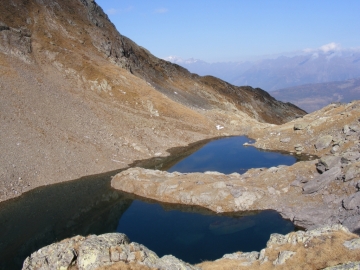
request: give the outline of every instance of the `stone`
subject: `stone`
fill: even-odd
[[[279,252],[278,258],[273,262],[273,265],[279,265],[283,264],[289,259],[297,253],[290,251],[285,251],[287,250]]]
[[[304,147],[300,144],[296,144],[294,147],[297,153],[298,152],[302,152],[304,149]]]
[[[356,270],[360,269],[360,261],[356,262],[349,262],[344,264],[328,267],[323,269],[326,270]]]
[[[333,167],[331,169],[316,177],[307,183],[303,186],[303,194],[310,194],[318,191],[322,189],[326,186],[332,181],[339,177],[340,176],[342,172],[340,167]]]
[[[152,266],[149,267],[154,268],[162,270],[170,270],[174,269],[175,270],[179,269],[184,270],[200,270],[200,268],[196,267],[184,262],[181,260],[171,255],[166,255],[162,257]]]
[[[326,171],[335,166],[340,166],[341,164],[341,157],[335,156],[322,156],[317,164],[317,170],[321,172],[322,173]]]
[[[345,219],[342,223],[343,226],[347,227],[350,231],[359,235],[360,235],[360,215],[353,215],[355,216],[350,216]]]
[[[357,238],[347,241],[344,242],[344,246],[350,250],[360,249],[360,238]]]
[[[332,136],[330,135],[325,135],[327,136],[323,136],[318,139],[315,144],[315,148],[318,150],[321,150],[326,148],[331,144],[332,140]]]
[[[53,270],[62,269],[68,269],[76,258],[77,254],[73,247],[84,239],[80,237],[75,237],[67,241],[65,240],[58,243],[55,243],[45,247],[35,252],[25,259],[22,270],[45,269]],[[45,268],[41,268],[42,265]]]
[[[266,246],[268,247],[266,248],[271,248],[273,244],[274,245],[282,245],[286,243],[287,241],[285,236],[277,233],[274,233],[270,235],[270,239],[268,241]]]
[[[78,266],[79,270],[90,270],[95,269],[101,266],[101,265],[111,263],[111,259],[109,253],[110,247],[123,244],[128,244],[129,240],[125,234],[113,233],[109,233],[98,236],[93,235],[88,237],[82,244],[79,249],[79,255],[77,261]]]
[[[356,192],[356,193],[351,195],[345,199],[343,201],[343,207],[348,210],[352,210],[360,208],[360,192]]]
[[[360,154],[358,150],[357,152],[355,151],[349,151],[351,152],[347,152],[342,155],[341,162],[345,164],[348,164],[357,160],[360,158]]]
[[[360,162],[359,162],[349,165],[345,170],[345,176],[344,181],[350,181],[356,178],[360,177]]]
[[[285,143],[287,143],[291,141],[291,138],[289,137],[285,138],[281,138],[280,141],[280,142]]]
[[[301,130],[305,129],[308,125],[308,123],[302,122],[294,124],[294,130]]]
[[[343,130],[344,134],[348,134],[350,131],[349,125],[345,125],[343,128]]]

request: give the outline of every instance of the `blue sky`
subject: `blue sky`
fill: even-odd
[[[337,47],[346,48],[360,48],[360,0],[311,0],[223,0],[99,0],[95,1],[102,7],[121,34],[126,36],[147,49],[157,57],[163,58],[173,55],[186,59],[191,57],[209,62],[246,60],[255,56],[270,55],[296,51],[310,48],[314,49],[330,43],[335,43]]]

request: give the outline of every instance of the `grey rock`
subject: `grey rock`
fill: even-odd
[[[274,233],[270,235],[270,238],[267,243],[267,248],[272,247],[272,245],[282,245],[288,242],[287,241],[287,240],[285,236],[277,233]]]
[[[344,181],[350,181],[354,179],[355,178],[360,177],[360,162],[357,162],[352,164],[345,169],[345,176]]]
[[[343,264],[335,266],[324,268],[324,270],[359,270],[360,268],[360,261],[356,262],[350,262]]]
[[[255,261],[259,258],[260,254],[259,252],[254,251],[252,252],[245,252],[243,253],[239,252],[230,254],[226,254],[222,257],[228,259],[244,260],[244,259],[250,262],[254,262]]]
[[[285,143],[287,143],[291,141],[291,138],[287,137],[288,138],[282,138],[281,137],[280,142]]]
[[[321,150],[327,148],[331,144],[332,140],[333,137],[330,135],[325,135],[327,136],[323,136],[318,139],[315,144],[316,149]]]
[[[290,251],[281,251],[278,256],[278,257],[273,263],[273,265],[279,265],[283,264],[289,259],[297,253]]]
[[[235,198],[239,198],[242,194],[243,193],[242,189],[238,188],[235,188],[231,187],[230,190],[231,195]]]
[[[128,262],[134,262],[138,264],[145,265],[150,268],[163,269],[177,269],[198,270],[199,268],[186,263],[170,255],[164,256],[160,258],[152,251],[140,244],[136,243],[130,243],[126,235],[118,233],[109,233],[98,236],[92,235],[86,238],[78,236],[47,246],[32,254],[25,261],[22,270],[48,269],[50,270],[69,269],[90,270],[109,265],[119,261]]]
[[[154,268],[161,270],[200,270],[200,268],[196,267],[184,262],[181,260],[171,255],[165,255],[157,261],[157,263],[152,266],[149,267]]]
[[[342,155],[342,157],[341,162],[347,164],[355,161],[359,159],[360,158],[360,154],[359,151],[350,151],[352,152],[347,152]]]
[[[294,130],[301,130],[305,129],[308,125],[308,123],[302,122],[294,124]]]
[[[296,144],[294,147],[294,148],[297,152],[301,152],[305,149],[304,148],[301,144]]]
[[[330,182],[334,180],[340,176],[342,172],[340,167],[333,167],[333,168],[316,177],[312,180],[307,183],[303,186],[303,194],[310,194],[318,191],[322,189],[330,183]]]
[[[360,249],[360,238],[357,238],[347,241],[344,242],[344,246],[349,249],[351,250]]]
[[[82,244],[79,249],[79,257],[77,263],[79,270],[90,270],[95,269],[103,265],[111,264],[111,260],[109,252],[110,248],[114,246],[119,246],[123,244],[128,244],[129,240],[125,234],[113,233],[109,233],[103,235],[97,236],[93,235],[87,238]]]
[[[343,128],[343,130],[344,134],[348,134],[350,131],[349,125],[345,125]]]
[[[348,127],[350,128],[349,129],[354,132],[360,132],[360,126],[358,125],[352,125]]]
[[[307,206],[309,207],[304,206],[296,211],[293,218],[293,222],[298,226],[309,229],[318,227],[322,225],[327,224],[329,219],[334,213],[334,209],[332,208],[328,208],[327,205],[323,205],[313,206]]]
[[[68,269],[76,258],[77,256],[74,246],[75,245],[84,239],[80,237],[75,237],[68,241],[64,241],[57,243],[52,244],[41,249],[35,252],[25,259],[22,270],[45,269],[51,270],[64,269]]]
[[[348,210],[352,210],[360,208],[360,192],[356,192],[356,193],[351,195],[345,199],[343,201],[343,207]]]
[[[353,215],[355,216],[350,216],[345,219],[342,223],[343,226],[347,227],[350,231],[359,235],[360,235],[360,215]]]
[[[321,157],[317,165],[317,170],[323,173],[324,172],[335,166],[340,166],[341,164],[341,157],[335,156],[324,156],[322,157]]]

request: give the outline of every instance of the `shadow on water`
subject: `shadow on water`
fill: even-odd
[[[80,178],[76,180],[37,188],[26,193],[17,198],[0,203],[0,269],[21,269],[24,259],[32,253],[42,247],[63,239],[77,235],[99,234],[116,231],[124,213],[130,208],[134,200],[139,201],[139,197],[117,191],[111,188],[110,182],[112,177],[122,171],[135,166],[147,168],[159,168],[166,170],[201,148],[206,144],[219,138],[215,138],[194,143],[186,147],[169,148],[170,156],[152,158],[133,162],[128,168]],[[177,211],[200,214],[207,216],[215,216],[212,211],[199,207],[168,204],[155,204],[166,212]],[[245,213],[230,213],[222,216],[241,217]],[[147,202],[154,205],[154,201],[140,198],[141,202]],[[256,215],[256,211],[245,215]],[[136,236],[133,240],[130,235],[131,241],[136,241]]]

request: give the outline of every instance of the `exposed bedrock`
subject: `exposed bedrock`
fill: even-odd
[[[335,268],[342,266],[360,267],[360,251],[360,238],[356,235],[352,234],[344,227],[340,225],[322,226],[306,232],[302,231],[293,232],[286,235],[272,234],[265,247],[259,252],[238,252],[227,254],[213,262],[204,262],[197,265],[191,265],[171,255],[166,255],[160,258],[152,251],[140,244],[130,241],[126,235],[119,233],[110,233],[97,236],[91,235],[87,237],[77,236],[47,246],[31,254],[25,261],[22,270],[49,269],[76,269],[83,270],[102,269],[161,269],[165,270],[174,269],[252,269],[322,269],[326,267],[334,267],[332,269],[356,269],[354,268]]]

